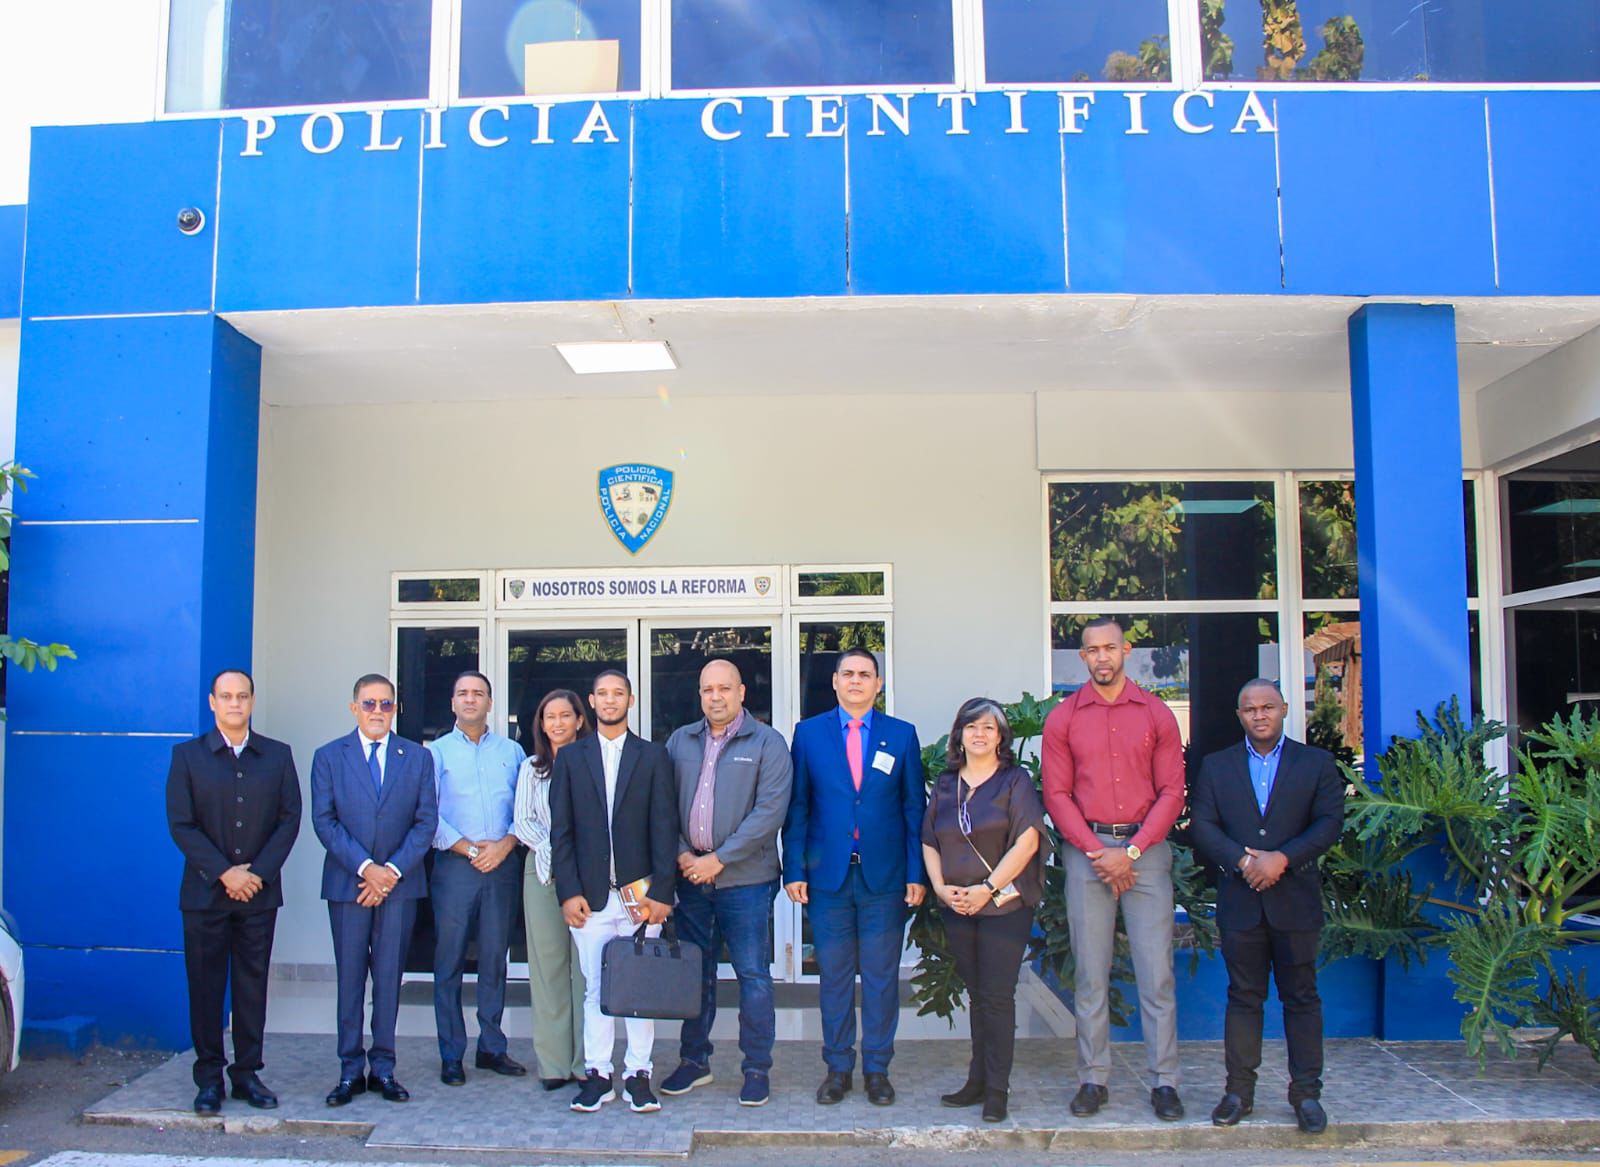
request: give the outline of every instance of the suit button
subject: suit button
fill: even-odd
[[[237,796],[236,801],[241,804],[245,801],[243,796]]]
[[[1258,835],[1263,836],[1263,837],[1267,834],[1266,830],[1263,828],[1258,831]]]
[[[235,848],[233,853],[237,856],[242,855],[242,850],[238,848]]]
[[[242,779],[246,776],[243,771],[236,771],[236,778]]]
[[[242,821],[236,821],[236,828],[242,828]]]

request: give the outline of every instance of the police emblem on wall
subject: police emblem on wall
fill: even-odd
[[[655,466],[644,464],[621,464],[600,470],[598,477],[600,507],[613,534],[629,554],[637,554],[655,534],[669,509],[673,490],[673,472]]]

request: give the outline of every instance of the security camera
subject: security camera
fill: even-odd
[[[191,236],[198,234],[205,226],[205,215],[199,208],[187,207],[179,211],[177,218],[177,226],[181,233]]]

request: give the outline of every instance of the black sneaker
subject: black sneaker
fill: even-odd
[[[590,1069],[577,1095],[570,1104],[570,1110],[588,1113],[597,1112],[604,1103],[615,1100],[616,1096],[611,1077],[601,1076],[596,1070]]]
[[[647,1113],[661,1110],[660,1104],[651,1089],[649,1073],[641,1070],[626,1079],[624,1085],[624,1090],[628,1097],[630,1109],[636,1113]]]
[[[663,1095],[675,1097],[689,1093],[694,1088],[712,1083],[714,1079],[709,1067],[700,1065],[688,1060],[682,1060],[679,1065],[661,1084],[660,1091]]]

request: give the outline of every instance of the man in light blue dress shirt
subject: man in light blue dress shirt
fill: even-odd
[[[475,1067],[511,1077],[526,1074],[526,1068],[509,1057],[502,1025],[508,950],[521,876],[522,857],[512,829],[516,776],[525,755],[520,745],[487,729],[492,700],[490,681],[479,671],[459,674],[451,691],[455,730],[428,745],[434,759],[438,788],[439,810],[431,888],[435,930],[434,997],[443,1084],[463,1085],[466,1033],[461,1001],[461,985],[469,940],[477,939],[477,1015],[479,1030]]]

